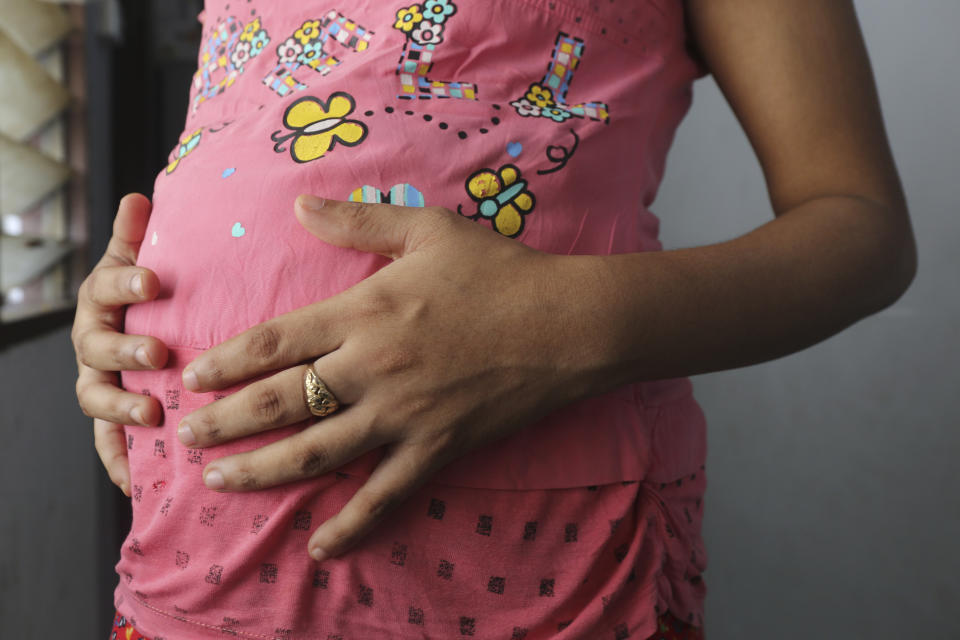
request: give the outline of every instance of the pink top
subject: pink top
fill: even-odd
[[[266,320],[333,295],[366,278],[389,261],[380,256],[329,246],[306,232],[295,219],[291,204],[300,192],[341,199],[443,206],[539,250],[561,254],[605,254],[660,250],[657,217],[650,212],[676,128],[690,105],[692,81],[704,73],[687,52],[682,3],[676,0],[427,0],[417,3],[358,0],[337,6],[309,1],[206,0],[204,34],[182,140],[155,181],[153,212],[138,263],[157,272],[163,289],[159,300],[127,309],[125,331],[156,336],[172,347],[170,367],[162,372],[124,372],[124,387],[158,395],[167,414],[160,431],[128,427],[133,482],[171,496],[207,495],[200,481],[202,463],[279,439],[298,427],[291,427],[204,451],[183,450],[175,435],[178,417],[218,396],[185,393],[179,385],[179,370],[201,351]],[[434,481],[453,486],[492,489],[553,489],[631,481],[668,482],[701,469],[706,457],[705,422],[687,377],[632,385],[566,407],[513,436],[467,455],[441,471]],[[264,514],[293,510],[312,491],[310,483],[298,483],[273,496]],[[140,565],[153,596],[188,587]],[[342,473],[367,476],[380,457],[376,450],[344,466]],[[134,527],[144,540],[150,525],[135,494]],[[263,538],[228,541],[235,554],[254,553]],[[125,546],[122,573],[135,574],[139,555]],[[147,450],[134,448],[134,439],[151,440]],[[699,520],[688,535],[699,541]],[[263,499],[246,493],[230,500]]]

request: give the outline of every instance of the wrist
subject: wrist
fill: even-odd
[[[548,255],[549,285],[539,292],[536,313],[548,320],[541,329],[546,343],[543,348],[549,357],[552,370],[556,373],[556,385],[565,403],[600,394],[629,382],[629,377],[617,371],[618,350],[616,336],[623,332],[621,326],[627,319],[617,309],[618,294],[615,275],[609,261],[610,256],[584,255]]]

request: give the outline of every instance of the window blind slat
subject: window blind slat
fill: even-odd
[[[0,84],[3,88],[4,97],[0,102],[0,133],[12,139],[22,142],[63,111],[69,103],[69,91],[52,78],[35,59],[18,46],[4,33],[0,31]]]

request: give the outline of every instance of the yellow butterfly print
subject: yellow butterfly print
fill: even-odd
[[[346,93],[338,91],[330,95],[326,102],[313,96],[302,97],[290,104],[283,116],[283,124],[291,132],[281,135],[281,130],[276,130],[270,138],[275,142],[274,149],[278,153],[286,151],[284,143],[292,139],[290,146],[291,157],[298,163],[304,163],[320,158],[335,147],[337,143],[347,146],[356,146],[366,138],[368,131],[367,126],[361,121],[346,118],[356,107],[353,97]]]
[[[477,212],[471,215],[464,214],[458,204],[458,212],[473,219],[483,217],[491,220],[495,230],[505,236],[516,237],[523,229],[525,215],[530,213],[535,205],[535,195],[527,189],[528,184],[522,177],[520,170],[512,164],[507,164],[496,170],[485,168],[474,173],[466,180],[466,189],[471,198],[478,203]]]
[[[194,150],[201,140],[202,129],[198,129],[181,139],[180,143],[175,151],[176,157],[170,162],[166,168],[166,173],[168,174],[174,171],[177,167],[182,159]]]

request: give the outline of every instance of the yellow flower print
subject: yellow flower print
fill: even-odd
[[[396,13],[397,19],[393,27],[408,33],[420,22],[424,19],[421,12],[421,8],[419,4],[414,4],[409,7],[400,9]]]
[[[335,147],[337,143],[350,147],[358,145],[366,138],[368,131],[365,123],[345,117],[353,112],[356,106],[353,97],[346,93],[338,91],[330,95],[326,102],[312,96],[306,96],[291,103],[284,114],[283,124],[291,132],[281,135],[281,129],[273,133],[271,137],[275,143],[274,150],[279,153],[287,151],[283,144],[292,139],[290,150],[291,157],[298,163],[304,163],[320,158]]]
[[[294,37],[298,39],[301,44],[305,45],[318,38],[320,34],[319,28],[320,20],[309,20],[304,22],[302,26],[294,32]]]
[[[535,205],[535,198],[533,193],[527,190],[527,182],[522,177],[519,169],[511,164],[506,164],[496,171],[484,168],[474,173],[466,180],[466,189],[471,199],[478,203],[477,212],[471,215],[465,214],[458,204],[458,212],[473,219],[483,217],[491,220],[495,230],[505,236],[516,237],[523,229],[525,215],[531,212]]]
[[[260,18],[258,17],[251,22],[247,24],[240,36],[240,40],[251,42],[254,36],[260,29]]]
[[[535,83],[530,85],[529,89],[525,96],[532,103],[542,108],[553,106],[554,102],[552,98],[552,93],[550,89]]]

